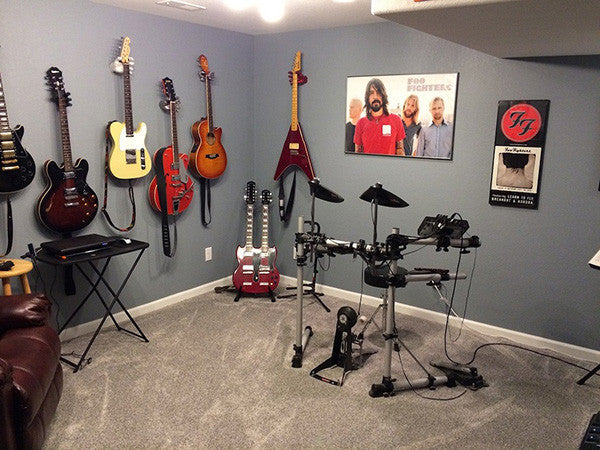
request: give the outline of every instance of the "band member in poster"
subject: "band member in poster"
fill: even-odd
[[[435,158],[450,158],[452,149],[453,129],[452,124],[444,119],[444,100],[440,97],[435,97],[430,103],[430,111],[432,118],[432,122],[428,127],[423,126],[420,133],[416,152],[414,156],[421,156]]]
[[[347,152],[354,152],[355,149],[353,140],[355,132],[356,125],[360,117],[362,109],[362,101],[357,98],[352,98],[349,104],[349,109],[348,113],[350,121],[346,123],[346,135],[345,143],[346,141],[345,150]]]
[[[413,144],[421,131],[421,125],[419,122],[419,100],[417,95],[411,94],[406,99],[404,103],[401,115],[405,133],[404,143],[404,151],[406,156],[413,156]]]
[[[510,153],[504,152],[500,154],[505,170],[501,174],[502,166],[499,165],[496,183],[499,186],[531,189],[533,185],[533,180],[526,175],[525,168],[531,159],[533,163],[535,156],[534,154]]]
[[[386,91],[382,81],[376,78],[372,78],[367,84],[365,94],[365,105],[366,117],[362,117],[357,123],[354,137],[355,151],[367,153],[397,155],[404,155],[403,140],[405,136],[404,128],[401,120],[399,116],[395,114],[390,114],[387,107],[388,103],[388,99]]]

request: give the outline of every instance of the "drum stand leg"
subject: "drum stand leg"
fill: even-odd
[[[296,337],[294,347],[294,354],[292,358],[292,368],[298,368],[302,367],[302,362],[303,354],[309,339],[313,333],[310,326],[303,327],[303,268],[306,263],[306,257],[304,254],[304,246],[301,237],[304,231],[304,220],[301,215],[298,219],[298,234],[296,240],[297,276],[296,309]]]

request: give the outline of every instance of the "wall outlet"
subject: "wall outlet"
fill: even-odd
[[[212,247],[206,247],[205,250],[205,261],[211,261],[212,259]]]

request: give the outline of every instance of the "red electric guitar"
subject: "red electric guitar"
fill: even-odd
[[[292,100],[291,125],[281,153],[278,165],[274,176],[274,180],[278,180],[286,169],[291,166],[295,165],[302,169],[310,181],[315,178],[314,171],[298,119],[298,86],[307,82],[307,77],[300,72],[301,68],[301,52],[297,52],[295,58],[293,68],[290,75],[290,81],[292,85]]]
[[[207,117],[193,124],[191,130],[194,141],[190,154],[190,170],[193,175],[210,179],[218,178],[225,170],[227,163],[227,157],[224,148],[221,143],[222,130],[220,127],[214,128],[212,113],[212,104],[210,83],[214,76],[214,72],[210,72],[207,59],[203,54],[198,59],[201,69],[200,76],[202,81],[204,81],[206,86],[206,95]]]
[[[162,107],[169,110],[171,119],[172,145],[156,151],[154,158],[155,170],[157,174],[151,181],[149,189],[149,198],[151,206],[157,211],[162,211],[161,202],[159,198],[159,192],[164,179],[164,189],[166,193],[166,211],[168,215],[176,215],[181,213],[190,205],[193,195],[193,183],[190,177],[186,177],[186,181],[182,180],[180,167],[182,162],[187,170],[188,162],[188,155],[178,153],[178,147],[176,113],[179,105],[179,101],[175,94],[172,80],[165,77],[162,81],[163,91],[167,100],[160,103]],[[163,179],[158,180],[162,166]]]

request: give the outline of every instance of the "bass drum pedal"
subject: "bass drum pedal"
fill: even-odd
[[[342,386],[347,373],[355,369],[352,362],[352,344],[355,338],[352,332],[352,328],[357,322],[358,316],[355,310],[347,305],[339,309],[337,313],[337,322],[331,357],[316,367],[310,372],[310,376],[333,385]],[[322,370],[336,366],[343,367],[342,377],[338,380],[334,380],[318,374]]]

